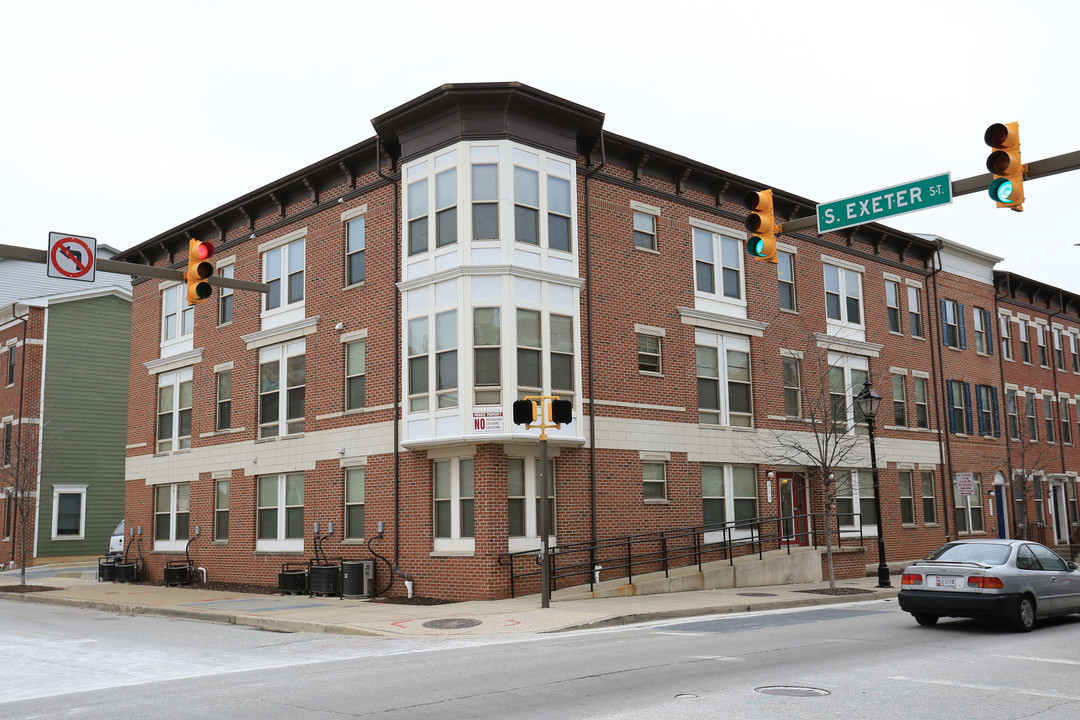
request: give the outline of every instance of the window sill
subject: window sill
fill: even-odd
[[[85,539],[84,535],[55,535],[51,537],[51,541],[57,541],[61,542],[66,541],[80,541]]]
[[[651,499],[647,498],[643,499],[643,503],[647,505],[670,505],[670,501],[667,499]]]
[[[905,337],[904,336],[903,332],[890,330],[888,334],[901,337]]]
[[[909,338],[922,341],[926,341],[926,337],[924,336],[911,334]]]
[[[230,320],[223,323],[218,324],[217,327],[219,329],[227,327],[233,324],[233,320]]]
[[[440,551],[433,551],[429,553],[429,557],[475,557],[475,551],[460,551],[442,550]]]
[[[364,287],[366,283],[366,280],[354,284],[345,286],[341,291],[344,292],[350,290]]]
[[[220,540],[216,539],[211,542],[212,547],[213,546],[227,546],[228,544],[228,540]]]
[[[362,538],[347,538],[341,541],[341,546],[362,546],[366,544],[366,540]]]
[[[190,448],[178,449],[180,450],[167,451],[155,452],[153,457],[166,457],[174,455],[186,454],[190,454],[191,450]]]
[[[647,248],[636,245],[633,246],[635,250],[636,250],[652,254],[658,255],[660,254],[658,250],[653,248]]]
[[[292,433],[294,434],[272,436],[263,438],[258,438],[254,441],[256,444],[265,443],[271,443],[279,441],[285,441],[303,438],[306,433]]]
[[[643,376],[661,378],[665,377],[663,373],[659,372],[639,370],[639,374]]]
[[[961,352],[963,351],[963,348],[957,347],[958,346],[947,345],[943,345],[946,349],[954,351]]]
[[[939,524],[935,522],[936,523],[924,523],[924,527],[927,528],[937,528],[941,526]]]
[[[782,312],[794,315],[798,315],[799,313],[797,309],[792,309],[782,308],[782,307],[778,309]]]
[[[909,529],[916,529],[918,528],[917,524],[913,523],[902,523],[902,528]]]

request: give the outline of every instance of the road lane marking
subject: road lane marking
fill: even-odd
[[[1044,658],[1031,656],[1013,655],[996,655],[992,656],[1007,659],[1027,660],[1035,662],[1040,662],[1071,665],[1080,665],[1080,660],[1075,660],[1052,658]]]
[[[920,679],[903,676],[892,676],[888,679],[915,683],[972,689],[981,691],[1004,692],[1008,693],[1069,700],[1075,701],[1080,700],[1080,695],[1071,695],[1071,694],[1002,686],[935,679]]]

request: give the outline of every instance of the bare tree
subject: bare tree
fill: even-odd
[[[1058,454],[1046,443],[1040,443],[1030,439],[1031,428],[1018,428],[1020,432],[1009,440],[1012,467],[1005,469],[1004,475],[1009,478],[1009,484],[1016,509],[1016,526],[1019,536],[1024,539],[1043,539],[1030,537],[1029,518],[1029,509],[1037,498],[1046,501],[1042,494],[1041,480],[1050,465],[1060,461]],[[1038,517],[1036,521],[1043,522]]]
[[[852,430],[852,423],[862,423],[862,417],[857,406],[849,411],[848,398],[853,398],[861,392],[865,378],[861,371],[847,383],[843,368],[829,362],[829,349],[818,346],[816,336],[807,337],[797,366],[799,391],[798,408],[788,408],[788,416],[796,410],[803,426],[797,430],[761,429],[754,438],[758,458],[765,458],[770,464],[802,468],[812,490],[825,509],[827,566],[830,588],[835,588],[832,533],[833,522],[836,517],[837,493],[842,484],[843,468],[850,468],[856,460],[862,460],[866,441]]]
[[[8,503],[12,504],[15,525],[13,538],[17,535],[16,548],[19,558],[21,584],[26,585],[27,554],[31,538],[27,535],[35,530],[33,525],[37,500],[37,485],[39,472],[38,433],[41,429],[36,426],[20,425],[11,440],[5,439],[5,449],[8,453],[7,464],[0,463],[0,485],[4,490]],[[7,432],[11,432],[10,425]]]

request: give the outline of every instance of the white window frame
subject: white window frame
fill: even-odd
[[[837,511],[839,517],[840,510],[839,503],[842,499],[846,500],[848,496],[838,494],[843,482],[841,475],[850,476],[852,510],[858,514],[857,521],[846,523],[840,522],[839,527],[842,537],[857,535],[861,528],[862,535],[876,537],[878,533],[878,523],[864,523],[863,518],[862,505],[864,501],[873,501],[873,489],[872,476],[870,472],[862,473],[858,470],[836,471]],[[861,478],[865,475],[865,488]]]
[[[943,331],[942,344],[949,347],[960,349],[962,344],[960,324],[961,320],[960,315],[961,311],[960,306],[955,300],[947,299],[942,299],[942,305],[944,310],[944,314],[942,319]],[[950,332],[952,337],[950,342]]]
[[[999,315],[1000,337],[1001,347],[1003,358],[1008,361],[1014,361],[1012,342],[1011,323],[1011,319],[1007,316],[1003,315]]]
[[[303,472],[292,472],[256,476],[255,493],[256,517],[255,529],[256,552],[279,552],[302,553],[304,549],[305,518],[300,523],[301,530],[299,538],[288,538],[287,533],[288,511],[297,507],[301,509],[302,517],[306,516],[307,482]],[[276,512],[275,519],[276,523],[275,538],[260,539],[260,511],[274,508]],[[276,505],[261,505],[259,498],[260,485],[263,480],[277,480],[277,498]],[[288,504],[287,490],[290,479],[295,480],[300,479],[302,496],[300,505]]]
[[[165,552],[180,551],[185,550],[189,536],[177,537],[177,515],[186,513],[188,524],[188,531],[190,535],[190,483],[172,483],[154,486],[153,514],[154,520],[152,532],[154,540],[153,548],[155,552]],[[157,539],[157,523],[158,515],[165,514],[158,511],[157,506],[158,493],[163,489],[167,489],[169,494],[169,508],[167,512],[169,519],[169,530],[167,539]],[[178,503],[181,487],[186,488],[187,500],[187,510],[183,513],[179,512]]]
[[[777,249],[778,305],[779,309],[786,312],[798,313],[798,306],[796,278],[794,264],[795,253],[782,249]],[[790,285],[791,307],[785,307],[783,303],[783,294],[778,291],[784,285]],[[790,272],[790,277],[784,278],[785,272]]]
[[[165,347],[174,345],[191,338],[193,334],[194,314],[194,306],[187,306],[186,285],[177,283],[163,286],[162,293],[161,347]],[[172,317],[174,330],[170,332],[169,321]]]
[[[367,406],[366,391],[366,338],[357,338],[343,343],[344,349],[345,389],[345,408],[346,412],[361,410]],[[362,397],[361,402],[354,406],[349,403],[352,396],[351,387],[354,381],[358,381],[363,384],[363,389],[360,393]],[[358,347],[359,360],[350,367],[350,359],[353,355],[352,350]]]
[[[909,316],[908,321],[909,332],[912,337],[924,338],[922,323],[921,300],[921,292],[920,288],[911,285],[907,285],[907,290],[908,312]]]
[[[64,485],[53,485],[52,524],[52,532],[51,539],[56,541],[79,540],[85,539],[86,519],[86,506],[87,484],[79,485],[68,484]],[[78,495],[80,499],[80,506],[79,529],[77,534],[58,534],[59,504],[60,495]]]
[[[508,500],[523,501],[524,536],[508,536],[508,552],[516,552],[539,549],[539,520],[538,516],[539,490],[538,475],[539,457],[527,456],[510,456],[507,460],[507,472],[509,477],[510,463],[521,463],[523,475],[523,495],[508,496]],[[548,548],[557,543],[558,524],[557,515],[557,501],[555,459],[550,456],[548,460],[551,477],[549,484],[550,491],[549,500],[552,510],[551,524],[552,532],[549,538]]]
[[[647,460],[642,462],[643,499],[646,504],[666,504],[668,501],[666,467],[667,463],[663,461]],[[653,489],[654,495],[649,494],[649,488]],[[654,494],[658,488],[659,495]]]
[[[633,229],[632,227],[633,244],[636,249],[654,252],[658,252],[657,239],[657,214],[634,208],[632,208],[632,215]],[[646,229],[646,224],[652,227]],[[647,244],[642,244],[643,240]]]
[[[919,429],[930,429],[929,402],[929,381],[926,377],[913,376],[914,401],[915,413],[914,412],[915,427]],[[919,413],[920,406],[922,408],[924,421],[920,424]],[[923,401],[919,403],[919,388],[922,388]]]
[[[826,297],[826,318],[827,324],[850,328],[865,329],[865,304],[863,300],[863,271],[841,265],[826,260],[823,264],[823,287]],[[831,293],[838,295],[839,318],[829,317],[828,304],[828,297]],[[850,321],[848,302],[849,297],[857,299],[860,317],[858,322]],[[838,291],[835,293],[828,289],[830,272],[836,272]],[[850,295],[848,286],[851,281],[854,276],[857,295]]]
[[[954,503],[956,508],[955,518],[956,522],[956,532],[960,535],[965,535],[970,527],[973,534],[982,534],[986,533],[986,527],[981,486],[981,473],[974,473],[974,490],[968,499],[959,493],[959,484],[957,478],[953,478]],[[972,528],[971,518],[977,514],[981,526],[977,529]]]
[[[233,288],[225,287],[220,287],[218,295],[218,326],[230,325],[235,317],[235,301],[236,297]],[[234,279],[235,269],[235,263],[231,261],[228,263],[219,265],[215,273],[218,277]],[[228,319],[225,318],[227,308]]]
[[[475,552],[476,505],[475,500],[475,463],[473,457],[451,457],[433,459],[431,463],[432,501],[432,529],[433,549],[435,553],[471,554]],[[449,513],[449,536],[438,537],[439,528],[437,518],[440,503],[448,503]],[[437,477],[441,467],[450,472],[449,483],[449,496],[440,494]],[[463,525],[464,503],[471,502],[473,535],[465,535]],[[468,491],[467,483],[463,483],[462,476],[467,473],[471,476],[472,495]]]
[[[269,284],[278,283],[277,305],[270,307],[273,292],[267,293],[261,302],[261,318],[266,319],[274,319],[283,322],[302,319],[306,300],[306,243],[307,227],[263,244],[259,248],[262,271],[262,282]],[[290,302],[289,297],[289,288],[292,276],[301,274],[301,298]]]
[[[975,348],[976,352],[980,354],[988,354],[989,350],[985,324],[985,319],[989,316],[984,309],[977,307],[972,307],[973,329]]]
[[[785,356],[781,358],[782,364],[782,382],[784,405],[784,411],[785,417],[802,417],[802,368],[800,359]],[[794,384],[788,384],[788,374],[784,369],[790,365],[794,365]],[[796,414],[789,413],[788,402],[789,395],[793,396],[796,407]]]
[[[844,383],[846,412],[846,432],[863,435],[868,434],[868,427],[864,419],[857,419],[857,415],[862,415],[855,401],[855,397],[861,392],[863,387],[862,382],[855,387],[852,380],[853,371],[860,371],[869,374],[868,362],[867,357],[829,353],[828,358],[829,367],[842,369]],[[830,420],[831,416],[831,398],[830,400]]]
[[[227,543],[229,531],[230,479],[219,479],[214,482],[214,511],[213,534],[213,543]]]
[[[745,282],[745,265],[743,245],[744,241],[732,233],[712,224],[691,220],[691,237],[694,255],[694,286],[696,294],[721,302],[746,307]],[[699,264],[710,266],[711,279],[713,287],[712,291],[699,288]],[[725,277],[725,269],[737,274],[733,282],[728,282]],[[736,260],[736,266],[723,264],[732,260]],[[728,252],[727,258],[723,257],[725,248]]]
[[[659,334],[639,331],[635,334],[637,342],[638,374],[653,376],[659,376],[663,374],[663,336]],[[647,359],[655,357],[655,370],[648,363],[644,368],[642,360],[643,356]],[[651,343],[655,342],[655,349]]]
[[[345,287],[349,288],[361,285],[366,281],[366,216],[363,212],[355,216],[343,218],[345,229]],[[361,276],[359,280],[351,278],[352,259],[357,256],[360,258]],[[354,236],[354,232],[359,233],[358,241]]]
[[[345,468],[344,516],[343,535],[345,542],[364,541],[365,526],[366,521],[366,470],[364,466]],[[350,508],[361,508],[361,527],[357,535],[350,520]],[[356,495],[350,494],[350,488],[355,486],[351,484],[352,480],[358,478],[359,491]]]
[[[1026,364],[1033,364],[1033,356],[1031,351],[1029,323],[1021,317],[1018,324],[1019,328],[1021,350],[1021,361]]]
[[[891,333],[902,334],[903,330],[903,325],[901,316],[900,297],[900,281],[887,279],[885,281],[887,318],[888,328]],[[892,325],[895,317],[895,329]],[[890,290],[892,296],[890,299]]]
[[[1037,344],[1039,352],[1039,366],[1045,368],[1050,368],[1050,363],[1049,352],[1046,338],[1047,330],[1046,326],[1040,323],[1035,323]]]
[[[718,372],[717,377],[697,375],[700,379],[716,380],[718,395],[718,409],[701,410],[700,382],[697,398],[698,404],[699,424],[710,426],[724,426],[753,427],[753,381],[752,358],[749,337],[721,334],[698,329],[695,334],[695,349],[702,348],[716,352]],[[747,381],[729,379],[727,352],[745,352],[749,357],[750,376]],[[736,383],[747,386],[750,397],[750,407],[747,413],[732,413],[730,409],[731,404],[730,383]],[[716,422],[704,419],[706,417],[716,417]],[[733,416],[739,418],[739,422],[732,423]]]
[[[191,427],[193,409],[191,405],[181,408],[181,387],[184,383],[193,384],[193,367],[187,367],[171,372],[158,374],[158,396],[156,400],[155,427],[155,453],[167,453],[190,449],[192,436]],[[171,434],[169,438],[158,438],[160,419],[162,415],[160,402],[161,391],[166,388],[171,388],[172,406],[171,413]],[[181,413],[188,412],[189,430],[188,435],[180,435]],[[165,442],[169,443],[168,447],[162,447]],[[189,394],[193,397],[193,386]]]
[[[259,428],[258,435],[260,439],[302,434],[305,428],[307,393],[307,372],[306,339],[301,339],[287,343],[259,348],[258,381],[256,407],[257,419]],[[263,393],[261,385],[261,366],[277,361],[278,365],[278,387],[275,391],[278,395],[278,417],[276,421],[262,422],[262,395],[271,393]],[[288,383],[288,360],[297,356],[304,357],[305,369],[305,380],[303,384],[290,387]],[[299,387],[304,387],[304,414],[297,418],[288,418],[289,392]]]

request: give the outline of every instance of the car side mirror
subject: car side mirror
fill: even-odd
[[[1067,566],[1070,571],[1074,571],[1078,569],[1078,564],[1075,562],[1071,561],[1067,561]]]

